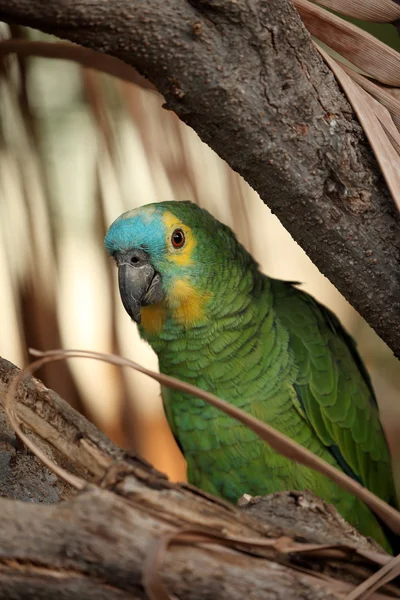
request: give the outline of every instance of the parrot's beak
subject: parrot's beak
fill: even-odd
[[[120,294],[123,305],[128,314],[136,323],[140,324],[141,320],[141,315],[140,310],[142,306],[159,303],[163,298],[164,294],[161,283],[161,278],[160,273],[156,272],[150,261],[148,254],[142,250],[136,250],[117,257],[119,286]]]

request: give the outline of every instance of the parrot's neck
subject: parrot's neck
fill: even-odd
[[[229,283],[217,291],[212,291],[211,284],[204,293],[200,303],[198,297],[193,297],[194,307],[187,306],[183,311],[192,318],[193,314],[200,313],[202,317],[188,326],[175,317],[174,310],[164,306],[157,315],[157,325],[164,321],[161,329],[155,333],[148,327],[140,327],[141,336],[148,341],[158,356],[161,371],[206,388],[217,389],[219,381],[223,385],[228,379],[238,394],[243,393],[247,378],[242,375],[246,370],[251,378],[261,368],[265,368],[265,361],[274,360],[274,342],[276,335],[275,320],[270,289],[270,280],[254,268],[229,279]],[[271,344],[271,351],[265,347]]]

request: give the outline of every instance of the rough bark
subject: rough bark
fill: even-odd
[[[18,391],[18,414],[27,432],[54,461],[89,481],[86,489],[78,493],[59,481],[32,455],[17,445],[1,409],[0,434],[3,442],[0,448],[0,463],[7,479],[0,481],[2,525],[0,529],[0,599],[89,599],[162,598],[144,587],[154,576],[143,578],[146,561],[156,542],[164,535],[184,529],[198,530],[224,536],[270,540],[288,535],[294,540],[323,544],[349,544],[361,551],[376,554],[376,546],[362,537],[337,514],[335,510],[308,493],[285,493],[253,499],[241,511],[226,503],[210,497],[190,486],[173,484],[144,462],[123,452],[53,392],[47,389],[37,380],[29,378]],[[169,592],[182,599],[291,598],[312,600],[340,598],[371,572],[371,564],[361,556],[352,555],[351,561],[338,552],[319,550],[302,555],[299,542],[293,552],[283,551],[279,544],[264,548],[245,548],[235,541],[228,549],[222,545],[191,542],[185,545],[175,543],[166,553],[159,570]],[[18,370],[9,363],[0,359],[0,402],[4,399],[9,380]],[[400,597],[400,588],[393,588],[395,597]]]
[[[395,352],[400,356],[400,279],[398,215],[358,123],[328,68],[313,48],[310,38],[289,0],[168,0],[107,1],[103,0],[0,0],[0,20],[34,27],[122,59],[148,78],[166,98],[167,105],[254,187],[312,259]]]

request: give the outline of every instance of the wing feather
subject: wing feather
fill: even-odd
[[[289,346],[298,369],[295,387],[298,402],[306,419],[324,445],[328,447],[341,468],[385,500],[395,504],[395,495],[390,457],[386,440],[380,421],[378,408],[370,378],[357,351],[355,342],[345,331],[335,315],[307,294],[283,282],[274,280],[275,308],[278,318],[287,329],[290,337]]]

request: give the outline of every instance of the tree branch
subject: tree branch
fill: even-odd
[[[399,218],[364,136],[330,71],[318,55],[289,0],[240,0],[234,3],[227,0],[137,0],[133,3],[125,0],[87,2],[80,0],[0,0],[0,20],[34,27],[122,59],[148,78],[163,94],[169,107],[254,187],[312,259],[396,353],[400,355]]]
[[[13,487],[0,489],[1,495],[20,500],[0,498],[2,521],[0,532],[0,600],[12,598],[39,598],[88,599],[163,598],[158,586],[163,585],[181,599],[216,598],[220,600],[250,597],[297,599],[339,599],[378,567],[388,563],[389,556],[377,553],[375,544],[363,538],[330,507],[309,493],[283,493],[251,500],[241,511],[188,485],[177,486],[138,458],[128,455],[114,445],[52,391],[30,376],[22,385],[18,393],[18,414],[30,435],[52,459],[89,481],[87,488],[78,494],[58,481],[50,481],[49,472],[31,455],[9,443],[0,447],[0,463],[12,470]],[[0,358],[0,400],[4,400],[9,381],[18,369]],[[162,555],[162,563],[155,569],[154,550],[167,534],[177,539]],[[3,440],[13,438],[0,409],[0,434]],[[295,539],[323,545],[312,548]],[[180,533],[183,529],[192,531],[189,539]],[[400,588],[393,588],[393,594],[400,598]],[[347,551],[342,545],[350,545],[358,550]],[[44,485],[52,488],[52,494],[42,490]],[[336,548],[326,548],[326,544],[342,544]]]

